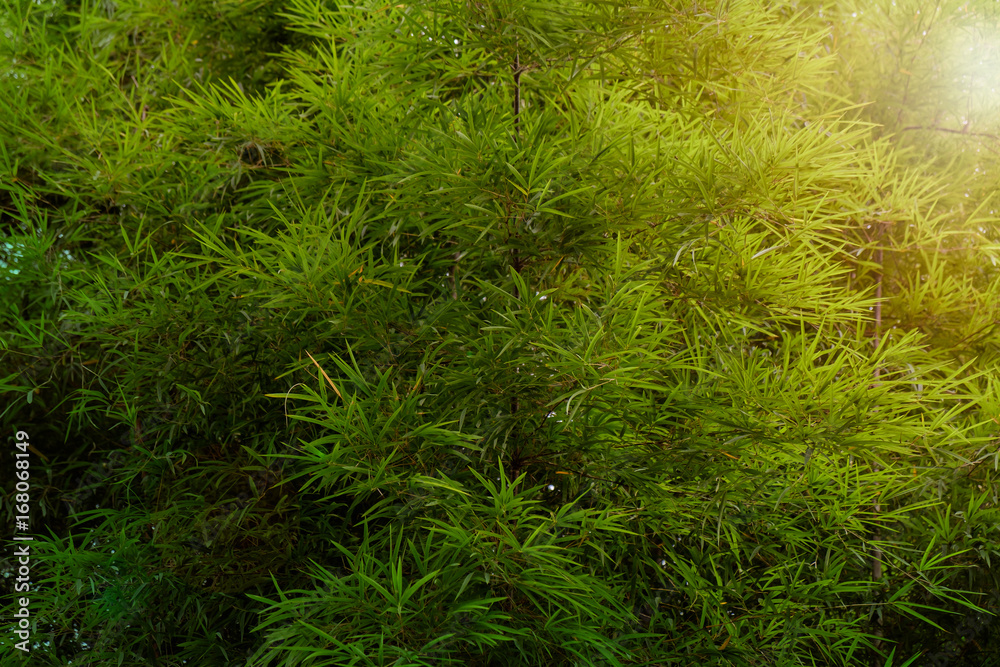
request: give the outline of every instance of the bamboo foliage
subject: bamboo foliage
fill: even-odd
[[[4,429],[33,434],[33,524],[38,545],[31,664],[466,665],[983,665],[996,658],[996,297],[993,129],[979,106],[967,132],[943,132],[960,115],[934,62],[958,66],[946,34],[996,25],[984,4],[758,2],[639,3],[438,1],[339,5],[319,0],[201,4],[127,0],[115,4],[9,2],[0,16],[0,295],[0,380]]]

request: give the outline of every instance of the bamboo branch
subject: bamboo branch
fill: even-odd
[[[900,131],[927,130],[953,134],[965,135],[972,137],[983,137],[995,140],[1000,140],[1000,136],[988,133],[972,132],[968,131],[968,125],[966,125],[960,130],[942,127],[935,125],[915,125],[902,128]]]
[[[879,348],[881,335],[883,288],[883,250],[880,245],[875,251],[875,259],[877,266],[874,314],[874,337],[875,349]],[[873,606],[873,634],[876,638],[871,656],[872,667],[878,667],[883,664],[881,655],[883,631],[883,626],[881,614],[881,605]],[[871,574],[873,582],[879,582],[883,575],[882,558],[883,554],[877,543],[881,537],[881,533],[876,526],[872,535],[874,544],[871,551]],[[881,510],[880,503],[876,497],[873,506],[873,514],[876,519],[880,516]],[[877,365],[872,373],[877,386],[881,369]],[[879,243],[884,231],[884,223],[879,222],[877,239]],[[880,469],[878,465],[874,463],[872,471],[877,473]]]

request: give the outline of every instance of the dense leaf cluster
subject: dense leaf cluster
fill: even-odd
[[[657,2],[628,3],[489,0],[338,4],[327,0],[79,3],[9,1],[0,16],[0,384],[4,433],[31,432],[35,567],[31,665],[983,665],[998,659],[997,356],[996,137],[983,109],[948,93],[948,30],[984,31],[996,18],[974,3]],[[4,479],[3,516],[13,516],[13,479]],[[4,664],[19,652],[7,634],[0,641]],[[11,594],[14,561],[5,559],[3,590]]]

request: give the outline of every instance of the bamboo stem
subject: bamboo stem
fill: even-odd
[[[875,254],[875,259],[879,268],[876,277],[876,282],[874,314],[874,340],[876,351],[880,345],[882,317],[883,281],[883,248],[877,247]],[[881,655],[883,643],[883,624],[880,605],[875,605],[872,609],[874,615],[872,632],[876,637],[871,657],[872,667],[878,667],[883,664]],[[873,541],[877,543],[872,546],[871,555],[871,574],[873,582],[879,582],[883,577],[882,564],[882,552],[877,542],[881,539],[881,532],[876,528],[872,533]],[[873,506],[873,514],[876,519],[880,516],[881,506],[876,496]],[[873,373],[876,386],[880,375],[880,368],[876,366]],[[883,228],[880,222],[878,237],[878,243],[881,239]],[[877,473],[880,469],[878,465],[874,463],[872,471]]]

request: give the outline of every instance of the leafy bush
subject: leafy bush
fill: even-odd
[[[32,664],[467,665],[982,665],[996,659],[996,326],[995,195],[975,174],[995,169],[984,126],[948,132],[959,111],[922,49],[945,51],[938,32],[996,24],[985,6],[852,7],[789,3],[428,2],[342,5],[322,1],[187,3],[124,0],[116,4],[10,2],[0,21],[7,42],[0,46],[0,279],[5,429],[31,433],[34,552]],[[887,67],[906,71],[913,88],[879,88]],[[940,93],[892,116],[921,90]],[[2,505],[13,516],[13,480]],[[14,592],[7,558],[3,590]]]

